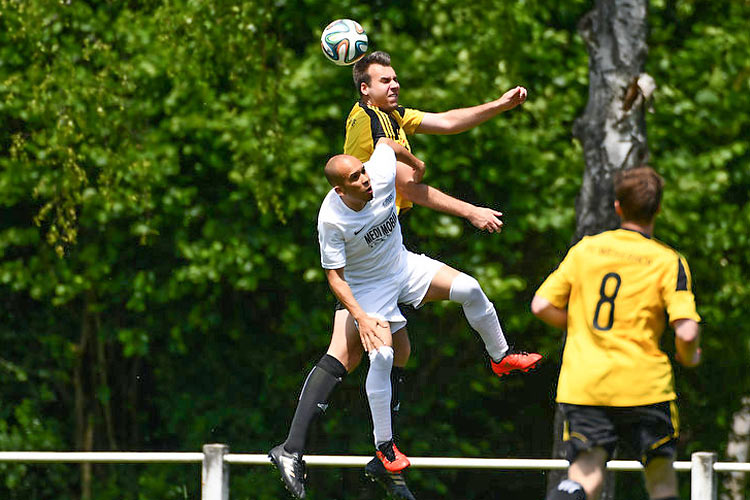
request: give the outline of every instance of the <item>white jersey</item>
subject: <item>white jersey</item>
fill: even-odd
[[[382,144],[376,147],[369,161],[364,164],[373,190],[373,197],[361,211],[355,211],[348,207],[333,189],[326,196],[321,206],[318,217],[318,228],[322,267],[326,269],[335,269],[344,268],[344,278],[351,287],[397,276],[403,272],[406,264],[406,250],[403,244],[401,230],[396,211],[396,191],[395,187],[396,159],[394,151],[388,145]]]

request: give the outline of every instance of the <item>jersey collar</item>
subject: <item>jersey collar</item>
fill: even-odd
[[[633,229],[620,227],[621,230],[629,231],[635,233],[639,234],[648,239],[652,239],[652,236],[651,236],[646,233]]]

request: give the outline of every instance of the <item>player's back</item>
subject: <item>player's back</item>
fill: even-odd
[[[630,406],[654,403],[674,399],[671,364],[658,344],[666,325],[667,313],[679,313],[691,307],[694,315],[694,301],[690,288],[690,277],[686,262],[671,248],[636,231],[620,229],[585,238],[571,249],[560,269],[570,282],[570,295],[568,307],[568,333],[558,391],[558,401],[579,404],[597,404],[615,406]]]

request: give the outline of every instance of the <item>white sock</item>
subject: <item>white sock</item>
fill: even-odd
[[[500,361],[508,350],[508,346],[505,338],[494,307],[487,297],[476,279],[461,272],[452,282],[449,295],[450,300],[461,303],[464,313],[471,327],[477,331],[484,342],[487,352],[495,362]]]
[[[375,446],[376,445],[392,440],[391,413],[390,405],[392,394],[390,375],[393,363],[394,353],[393,348],[389,346],[383,346],[369,352],[370,365],[366,380],[366,391],[373,421]]]

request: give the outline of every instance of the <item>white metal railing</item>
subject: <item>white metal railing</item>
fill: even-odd
[[[0,462],[37,463],[202,463],[202,500],[229,500],[229,465],[271,465],[266,454],[229,454],[229,446],[222,444],[206,444],[201,452],[0,452]],[[678,461],[673,464],[677,471],[691,471],[691,500],[717,500],[717,472],[750,472],[750,463],[717,462],[717,454],[712,452],[696,452],[691,455],[691,461]],[[559,470],[568,468],[568,461],[557,459],[511,459],[424,457],[410,457],[411,466],[415,468],[488,469],[519,470]],[[362,467],[370,460],[371,456],[349,456],[309,455],[304,457],[308,466],[347,467]],[[638,461],[612,460],[607,463],[607,469],[618,471],[642,471],[642,466]]]

